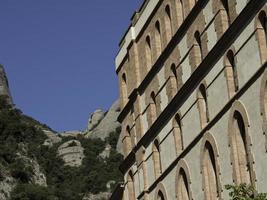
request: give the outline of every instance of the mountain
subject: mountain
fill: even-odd
[[[62,134],[57,133],[47,126],[22,113],[19,109],[15,108],[8,87],[8,82],[3,68],[0,67],[0,200],[7,200],[89,200],[102,200],[108,198],[115,185],[122,180],[122,176],[118,169],[119,164],[122,160],[122,156],[117,150],[121,149],[117,147],[118,139],[120,136],[120,125],[116,121],[119,110],[118,103],[115,102],[107,112],[94,112],[89,119],[89,124],[87,129],[83,131],[68,131]]]

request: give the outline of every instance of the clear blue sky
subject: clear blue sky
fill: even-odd
[[[5,66],[14,102],[23,112],[48,125],[58,131],[82,129],[86,128],[88,116],[97,108],[107,109],[118,97],[117,79],[114,68],[114,59],[118,50],[118,43],[125,32],[130,22],[130,17],[143,1],[139,0],[0,0],[0,7],[0,62]]]

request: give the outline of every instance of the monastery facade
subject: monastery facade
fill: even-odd
[[[223,186],[227,184],[238,184],[243,183],[252,184],[260,192],[267,192],[267,65],[266,30],[267,22],[266,15],[267,9],[266,0],[145,0],[140,8],[132,17],[130,26],[120,43],[120,49],[116,59],[116,70],[119,80],[121,112],[117,120],[122,123],[122,142],[124,150],[124,160],[120,167],[124,177],[124,181],[114,192],[111,199],[122,200],[210,200],[229,199],[228,193]]]

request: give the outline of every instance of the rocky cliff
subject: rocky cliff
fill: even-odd
[[[119,113],[119,106],[116,101],[106,113],[98,108],[91,116],[89,120],[87,129],[83,131],[67,131],[63,133],[57,133],[48,127],[35,120],[30,117],[24,115],[21,111],[14,107],[8,86],[8,82],[6,75],[2,66],[0,66],[0,200],[40,199],[45,200],[101,200],[108,199],[110,192],[113,188],[123,177],[117,169],[122,159],[117,143],[120,136],[120,125],[116,120]]]

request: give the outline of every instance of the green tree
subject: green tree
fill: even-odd
[[[267,193],[258,193],[254,187],[250,185],[242,184],[238,185],[226,185],[225,188],[229,191],[229,195],[231,200],[267,200]]]

